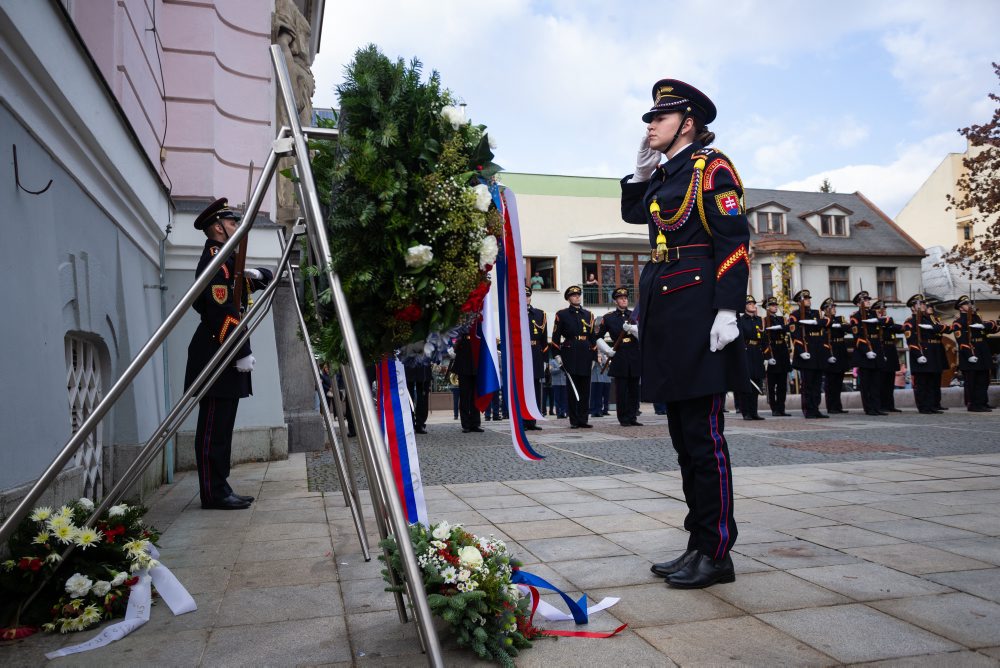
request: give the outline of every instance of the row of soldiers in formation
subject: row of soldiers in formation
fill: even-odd
[[[965,380],[967,409],[973,412],[989,412],[987,397],[992,357],[985,336],[999,331],[997,321],[983,321],[967,295],[956,300],[957,315],[951,325],[942,322],[922,294],[915,294],[906,301],[912,313],[901,325],[886,314],[885,304],[880,300],[873,301],[867,291],[858,292],[852,300],[857,309],[848,319],[836,314],[836,303],[829,297],[821,303],[819,311],[812,308],[811,292],[802,289],[792,297],[796,307],[785,317],[778,314],[778,300],[772,296],[765,301],[766,313],[758,316],[755,298],[747,296],[745,311],[737,321],[744,339],[749,376],[758,388],[766,382],[768,401],[774,416],[787,416],[785,405],[789,368],[799,370],[802,412],[806,418],[827,418],[820,410],[821,387],[825,384],[827,413],[844,413],[840,393],[845,372],[856,368],[864,412],[870,416],[898,412],[893,403],[894,377],[900,368],[895,341],[898,334],[905,334],[915,403],[920,413],[941,413],[941,378],[948,365],[942,337],[952,334],[958,347],[958,366]],[[755,393],[744,393],[737,397],[745,419],[760,419]]]
[[[796,307],[786,317],[778,313],[778,299],[768,297],[763,315],[758,314],[756,299],[747,295],[745,311],[737,320],[743,339],[747,369],[753,389],[736,394],[736,401],[746,420],[763,419],[758,412],[756,395],[766,393],[773,416],[788,416],[785,406],[790,370],[798,370],[802,412],[806,418],[827,418],[829,413],[846,413],[841,400],[844,373],[856,368],[864,413],[880,417],[896,411],[893,399],[896,372],[901,370],[895,341],[900,332],[905,336],[916,406],[921,414],[941,413],[941,378],[949,366],[943,343],[944,336],[953,335],[958,348],[958,367],[964,376],[967,408],[973,412],[989,412],[987,397],[992,357],[985,336],[1000,331],[997,321],[984,321],[966,295],[956,301],[956,316],[951,324],[943,322],[921,293],[906,300],[912,314],[901,325],[887,315],[884,303],[861,290],[852,300],[857,309],[849,318],[837,314],[837,304],[829,297],[813,310],[810,290],[801,290],[792,297]],[[526,287],[528,325],[531,345],[536,398],[540,403],[544,364],[550,359],[567,374],[568,417],[572,428],[589,428],[591,372],[599,351],[607,361],[609,375],[616,379],[616,416],[622,426],[638,426],[640,375],[639,333],[626,286],[613,291],[616,308],[599,318],[581,306],[582,289],[574,284],[564,292],[569,307],[556,312],[550,338],[546,313],[530,305],[531,289]],[[474,405],[476,370],[470,344],[473,334],[466,334],[455,343],[456,358],[451,369],[459,377],[459,407],[463,431],[479,431],[479,414]],[[825,385],[826,413],[821,412],[821,392]],[[532,421],[525,421],[526,429],[541,429]]]

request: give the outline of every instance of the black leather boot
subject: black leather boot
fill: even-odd
[[[693,549],[689,549],[683,553],[680,557],[667,562],[655,563],[651,566],[651,572],[660,577],[666,577],[673,574],[687,566],[699,553]]]
[[[689,589],[704,588],[719,583],[730,583],[735,581],[734,565],[729,555],[720,560],[715,560],[699,552],[695,558],[686,566],[672,575],[666,577],[666,583],[675,588]]]

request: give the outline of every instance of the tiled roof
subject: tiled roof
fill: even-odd
[[[747,188],[745,192],[745,203],[748,210],[769,203],[776,203],[788,209],[785,218],[787,234],[758,234],[751,232],[753,243],[759,247],[762,242],[787,240],[791,246],[796,242],[801,243],[806,254],[844,255],[923,256],[924,252],[921,246],[896,225],[870,201],[859,193],[829,193]],[[850,212],[850,237],[823,237],[802,217],[823,210],[832,205],[836,205]]]
[[[927,249],[927,255],[922,261],[922,272],[923,290],[927,297],[947,303],[952,302],[962,295],[967,295],[976,300],[1000,300],[1000,294],[995,293],[989,283],[977,278],[971,278],[957,265],[946,263],[941,259],[947,250],[940,246],[934,246]]]

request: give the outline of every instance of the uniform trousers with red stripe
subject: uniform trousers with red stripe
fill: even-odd
[[[688,510],[683,526],[689,533],[688,547],[714,559],[724,559],[735,542],[738,534],[733,512],[732,474],[728,447],[724,434],[724,416],[722,412],[725,395],[716,394],[667,403],[668,427],[673,446],[677,453],[682,477],[682,486]]]
[[[238,398],[206,397],[199,402],[199,411],[195,441],[195,454],[198,468],[200,497],[202,504],[209,504],[223,499],[231,495],[233,491],[227,480],[230,470],[231,449],[234,426],[239,402]]]

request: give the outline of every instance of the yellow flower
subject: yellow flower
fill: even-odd
[[[55,529],[54,530],[54,535],[63,543],[68,543],[72,542],[78,531],[71,525],[62,525]]]
[[[47,523],[49,528],[53,530],[58,529],[59,527],[72,525],[68,518],[57,515],[50,518]]]
[[[51,538],[51,535],[48,531],[44,530],[37,534],[33,540],[33,544],[44,544],[48,543]]]
[[[68,519],[72,517],[73,511],[69,506],[63,504],[60,508],[57,514]]]
[[[51,508],[47,507],[39,507],[31,514],[30,519],[37,522],[41,522],[47,520],[52,514]]]
[[[83,549],[84,549],[100,542],[103,535],[100,531],[95,530],[92,528],[79,529],[74,538],[75,543]]]

